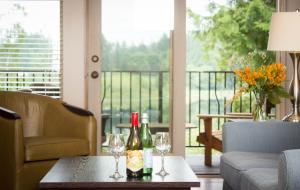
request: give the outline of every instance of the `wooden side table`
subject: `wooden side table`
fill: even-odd
[[[198,114],[197,117],[204,120],[204,132],[200,133],[197,137],[197,142],[204,144],[205,148],[205,157],[204,164],[207,166],[212,166],[212,149],[215,149],[221,152],[223,151],[222,144],[222,131],[212,131],[212,122],[213,118],[232,119],[252,119],[252,115],[247,113],[231,113],[229,114],[224,115],[210,114]]]

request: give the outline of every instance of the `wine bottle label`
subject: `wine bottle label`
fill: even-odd
[[[143,160],[143,151],[141,150],[128,150],[126,153],[126,161],[127,169],[131,170],[132,172],[136,172],[142,169],[144,165]]]
[[[142,149],[144,150],[144,168],[152,168],[153,166],[152,167],[153,163],[153,158],[152,153],[153,155],[153,149],[151,148],[146,148]]]

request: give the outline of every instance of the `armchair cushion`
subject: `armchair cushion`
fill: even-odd
[[[253,168],[255,169],[250,169],[246,171],[242,172],[241,185],[241,189],[246,190],[262,190],[260,189],[267,190],[279,190],[278,181],[278,169],[276,168]]]
[[[221,172],[221,175],[228,184],[234,189],[241,189],[240,184],[241,178],[241,174],[242,172],[252,168],[277,168],[278,166],[279,154],[267,153],[244,152],[229,152],[227,153],[222,155],[221,160],[220,168]]]
[[[88,155],[89,153],[89,144],[88,140],[84,139],[73,138],[67,137],[48,137],[42,136],[40,137],[26,137],[24,138],[25,150],[25,161],[28,162],[33,161],[48,160],[57,159],[61,157],[81,155]]]

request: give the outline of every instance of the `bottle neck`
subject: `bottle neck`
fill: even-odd
[[[135,130],[136,129],[138,129],[138,126],[136,125],[132,125],[132,127],[131,128]]]
[[[138,126],[134,125],[131,127],[131,132],[134,136],[139,134]]]
[[[142,123],[141,126],[141,136],[142,134],[143,138],[147,138],[145,137],[149,135],[151,136],[150,127],[149,129],[148,123]]]
[[[148,126],[148,122],[143,122],[142,120],[141,125],[144,126]]]
[[[144,124],[148,124],[149,122],[148,118],[142,118],[142,119],[141,123]]]
[[[148,130],[149,129],[148,124],[149,123],[141,123],[141,130]]]
[[[135,127],[133,126],[138,126],[139,123],[138,118],[138,113],[137,112],[133,112],[132,114],[131,121],[132,126]]]

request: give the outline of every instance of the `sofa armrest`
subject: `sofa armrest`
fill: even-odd
[[[275,153],[279,153],[285,150],[292,149],[296,149],[300,148],[300,123],[296,123],[270,120],[272,121],[258,122],[229,122],[225,123],[223,130],[223,148],[224,152],[237,151],[258,152]]]
[[[23,133],[22,124],[20,116],[16,113],[1,107],[0,108],[0,148],[1,152],[0,161],[1,165],[0,178],[1,179],[0,189],[2,189],[1,187],[10,187],[9,184],[14,184],[12,180],[15,178],[16,173],[18,173],[23,166],[24,162],[24,150]]]
[[[90,155],[96,155],[96,138],[97,132],[96,125],[96,120],[92,113],[88,111],[76,107],[71,105],[60,102],[56,104],[48,104],[45,114],[44,125],[44,136],[65,137],[72,137],[86,139],[89,141],[90,147]]]
[[[288,150],[283,152],[280,157],[279,164],[278,178],[279,184],[279,189],[286,190],[291,190],[300,189],[300,159],[299,161],[300,155],[300,149],[296,149],[298,150]]]

